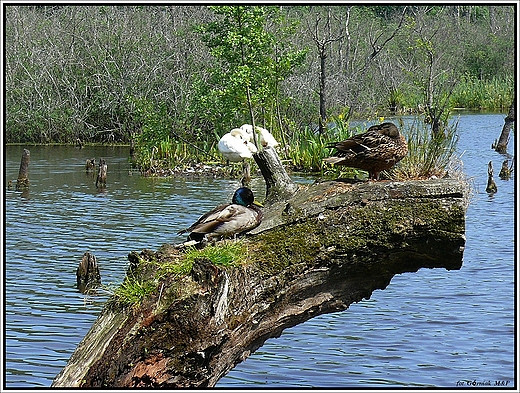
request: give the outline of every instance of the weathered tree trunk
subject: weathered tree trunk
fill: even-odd
[[[28,149],[24,149],[22,155],[16,187],[17,192],[18,191],[27,189],[29,186],[28,170],[30,159],[30,152]]]
[[[88,252],[85,252],[80,263],[79,264],[76,272],[77,280],[77,286],[78,290],[82,293],[87,293],[88,291],[97,287],[101,284],[101,277],[96,257]]]
[[[287,199],[293,195],[297,191],[298,187],[292,180],[281,163],[278,155],[273,147],[267,147],[252,156],[254,158],[266,182],[266,204],[270,204],[280,200]]]
[[[100,158],[99,162],[99,166],[98,173],[96,180],[96,187],[98,188],[102,188],[106,187],[107,173],[107,165],[105,160]]]
[[[243,241],[248,250],[247,260],[235,267],[217,267],[204,258],[195,261],[191,274],[181,277],[156,270],[182,257],[182,251],[170,245],[165,245],[156,252],[146,250],[129,254],[130,266],[126,276],[153,283],[156,290],[137,307],[126,309],[114,301],[108,303],[91,329],[53,383],[52,387],[213,387],[218,380],[262,345],[269,338],[279,336],[283,330],[321,314],[345,310],[354,302],[369,298],[374,290],[385,288],[395,274],[414,272],[421,268],[460,269],[465,241],[465,212],[467,205],[467,185],[457,180],[436,179],[427,181],[346,183],[342,182],[327,182],[300,187],[297,193],[273,203],[264,209],[265,219]]]
[[[486,192],[491,193],[496,193],[497,191],[497,187],[493,177],[493,170],[492,161],[489,161],[488,166],[488,179],[487,183]]]
[[[507,147],[509,140],[509,136],[511,127],[515,121],[515,105],[516,99],[514,98],[509,110],[507,117],[505,119],[503,128],[500,136],[498,142],[495,141],[492,147],[498,152],[504,155],[507,151]]]
[[[320,66],[320,71],[319,94],[319,107],[320,111],[319,126],[319,133],[323,135],[326,130],[326,122],[327,117],[326,104],[326,83],[325,66],[326,54],[324,46],[319,48]]]

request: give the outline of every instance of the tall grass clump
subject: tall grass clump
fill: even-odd
[[[408,143],[408,147],[409,151],[407,156],[395,166],[389,170],[382,172],[382,177],[393,180],[408,180],[427,179],[435,177],[440,178],[445,177],[449,175],[448,171],[453,168],[454,155],[458,140],[457,130],[458,124],[458,120],[452,124],[445,127],[443,131],[435,135],[431,132],[430,125],[425,124],[420,118],[416,117],[413,122],[406,125],[402,125],[400,128]]]
[[[320,134],[318,130],[305,127],[302,131],[298,131],[293,134],[289,143],[286,153],[293,170],[297,171],[314,172],[319,172],[324,176],[332,172],[337,174],[339,169],[331,166],[322,160],[329,156],[332,150],[326,147],[331,143],[349,138],[356,133],[350,129],[348,121],[345,121],[341,115],[332,118],[328,126],[326,133]]]

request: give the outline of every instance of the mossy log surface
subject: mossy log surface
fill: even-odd
[[[264,222],[244,239],[248,252],[247,262],[238,266],[222,268],[203,260],[196,260],[191,274],[184,277],[164,274],[158,282],[156,290],[137,307],[128,309],[107,305],[90,331],[77,348],[66,366],[53,382],[54,387],[213,387],[218,380],[272,337],[278,337],[284,329],[294,326],[318,315],[347,309],[350,304],[369,298],[375,289],[385,289],[394,275],[425,268],[461,269],[465,240],[465,213],[467,205],[467,185],[456,180],[435,180],[400,182],[326,182],[300,188],[289,200],[277,202],[266,208]],[[183,251],[165,244],[159,251],[144,250],[130,254],[129,274],[152,277],[160,263],[176,257]]]

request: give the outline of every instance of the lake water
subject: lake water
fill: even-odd
[[[376,290],[370,299],[351,305],[347,311],[317,317],[283,332],[282,336],[271,340],[219,381],[218,388],[378,387],[464,387],[478,384],[494,386],[497,381],[508,387],[516,386],[515,359],[515,180],[502,181],[497,176],[504,157],[489,148],[503,126],[504,114],[474,114],[460,116],[458,149],[474,188],[474,194],[467,212],[464,264],[461,270],[425,269],[396,276],[385,290]],[[124,278],[128,252],[145,248],[156,249],[164,243],[176,243],[182,240],[175,232],[194,221],[201,213],[229,199],[238,185],[237,181],[217,179],[145,178],[130,172],[127,147],[90,147],[80,150],[70,147],[31,147],[30,192],[5,191],[5,296],[4,301],[5,371],[4,387],[17,389],[48,387],[92,325],[107,296],[85,297],[76,290],[75,270],[84,252],[89,251],[98,258],[103,284],[118,283]],[[107,189],[99,193],[94,184],[94,178],[84,172],[85,159],[105,157],[108,163]],[[16,181],[23,146],[7,146],[5,150],[5,179]],[[486,194],[487,163],[492,160],[499,192],[492,196]],[[252,188],[261,199],[264,194],[264,182],[255,178]],[[513,151],[513,134],[509,147]]]

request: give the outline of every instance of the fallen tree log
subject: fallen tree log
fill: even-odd
[[[213,387],[218,380],[272,337],[277,337],[286,329],[321,314],[345,310],[353,303],[369,298],[375,289],[385,289],[394,275],[426,268],[461,269],[465,239],[465,214],[468,196],[466,183],[457,180],[438,179],[422,181],[392,182],[325,182],[299,188],[290,198],[280,200],[265,208],[263,223],[241,241],[247,249],[247,260],[237,265],[225,267],[216,266],[205,258],[195,259],[190,275],[169,274],[164,266],[182,257],[183,251],[168,244],[156,251],[145,250],[129,254],[130,266],[126,277],[138,278],[140,283],[152,283],[153,289],[138,306],[128,307],[109,301],[96,322],[52,384],[56,387]]]

